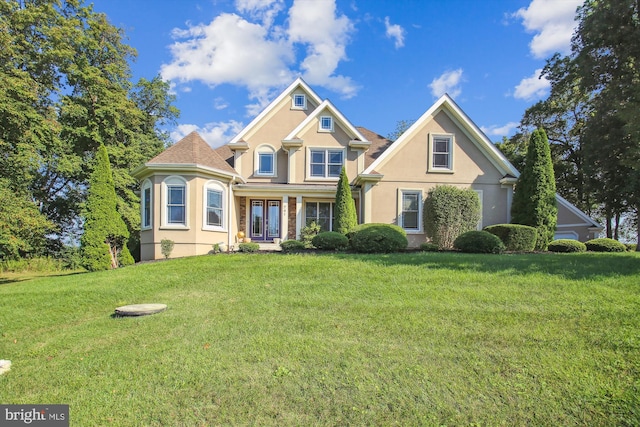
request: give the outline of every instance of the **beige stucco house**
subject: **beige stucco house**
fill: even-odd
[[[356,127],[328,100],[322,100],[301,78],[287,88],[250,123],[226,145],[213,150],[196,132],[192,133],[133,172],[141,183],[141,260],[162,258],[160,243],[163,238],[175,241],[172,257],[206,254],[215,243],[237,248],[239,231],[255,242],[272,242],[299,238],[301,229],[313,220],[327,230],[331,230],[336,186],[343,165],[350,180],[360,223],[395,223],[406,230],[410,246],[415,247],[426,241],[422,221],[422,205],[428,191],[436,185],[447,184],[474,189],[480,197],[482,208],[481,226],[509,222],[514,185],[519,173],[449,96],[444,95],[423,114],[400,138],[392,142],[364,128]],[[602,229],[599,225],[558,195],[558,237],[586,240],[594,237]]]

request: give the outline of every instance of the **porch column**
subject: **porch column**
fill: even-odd
[[[371,190],[375,184],[365,182],[363,186],[363,200],[361,200],[363,207],[362,211],[363,213],[362,223],[366,224],[372,222],[372,215]]]
[[[296,230],[295,235],[297,240],[301,239],[300,238],[300,235],[301,229],[303,226],[303,213],[302,200],[302,196],[297,196],[296,199]]]
[[[288,232],[288,222],[289,200],[289,195],[284,195],[282,199],[281,218],[281,226],[280,237],[282,241],[287,240]]]

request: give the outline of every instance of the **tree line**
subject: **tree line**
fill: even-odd
[[[129,246],[134,252],[140,227],[139,198],[136,192],[137,183],[129,171],[162,151],[170,142],[163,126],[174,123],[179,115],[167,83],[157,76],[132,82],[131,63],[137,52],[125,43],[124,31],[110,24],[106,15],[96,12],[80,0],[0,1],[0,259],[59,254],[69,242],[78,242],[83,228],[90,177],[94,170],[95,159],[100,147],[105,147],[110,162],[117,209],[131,237]]]
[[[638,219],[640,205],[640,0],[587,0],[577,11],[578,26],[572,38],[571,53],[564,56],[557,53],[548,59],[542,74],[551,84],[549,96],[526,110],[520,124],[519,132],[509,139],[505,138],[498,146],[520,171],[522,168],[530,133],[536,128],[544,128],[550,142],[557,189],[560,194],[582,210],[601,219],[606,227],[607,237],[618,239],[622,233],[623,219],[633,225],[636,238],[640,237],[640,225]]]

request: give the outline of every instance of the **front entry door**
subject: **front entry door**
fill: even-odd
[[[250,238],[254,241],[273,241],[274,238],[280,238],[280,201],[276,200],[251,200],[251,205],[250,216],[251,220],[250,231]]]

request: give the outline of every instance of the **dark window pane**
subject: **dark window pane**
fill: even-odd
[[[273,161],[273,153],[259,153],[259,173],[264,174],[273,174],[274,170]]]
[[[332,164],[342,164],[342,160],[343,152],[341,151],[329,151],[329,163]]]
[[[325,155],[325,151],[311,151],[311,163],[319,163],[324,164]]]
[[[184,217],[185,219],[184,212],[184,206],[169,206],[168,211],[169,223],[176,224],[184,224]]]
[[[312,164],[311,167],[311,176],[324,176],[324,164],[319,164],[321,165],[316,164]]]
[[[403,215],[403,228],[408,229],[418,229],[418,212],[404,212]]]
[[[433,159],[433,166],[436,167],[442,167],[446,168],[449,167],[448,158],[449,160],[449,155],[447,154],[434,154]]]
[[[219,191],[212,190],[208,190],[207,192],[208,202],[207,206],[210,207],[221,208],[222,206],[222,193]]]

